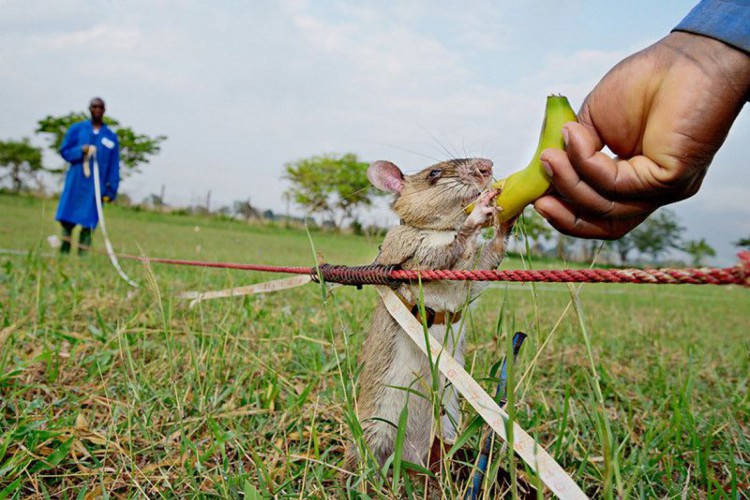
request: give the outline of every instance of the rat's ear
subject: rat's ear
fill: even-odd
[[[400,194],[403,188],[403,174],[397,166],[391,162],[387,161],[376,161],[370,165],[367,171],[367,177],[374,186],[382,190]]]

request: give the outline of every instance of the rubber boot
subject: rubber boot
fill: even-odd
[[[85,256],[87,252],[91,246],[92,240],[92,229],[88,228],[82,227],[80,233],[79,239],[78,256]]]
[[[66,224],[62,226],[62,232],[63,236],[60,248],[61,255],[66,255],[70,253],[71,248],[72,232],[75,226],[71,226]]]

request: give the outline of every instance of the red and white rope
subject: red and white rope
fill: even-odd
[[[324,281],[349,284],[383,284],[394,281],[431,280],[507,281],[514,282],[601,283],[666,284],[688,284],[735,285],[750,286],[750,250],[738,253],[739,263],[732,267],[723,268],[647,269],[574,269],[552,270],[432,270],[419,271],[395,269],[390,267],[376,266],[341,266],[299,267],[259,265],[223,262],[213,262],[143,257],[134,255],[120,254],[122,258],[166,264],[293,274],[307,274],[317,278],[319,268]]]

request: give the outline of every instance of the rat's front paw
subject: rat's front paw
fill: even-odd
[[[466,221],[466,224],[472,227],[482,227],[499,212],[499,208],[492,202],[499,192],[495,190],[491,190],[482,194],[475,204],[474,208]]]

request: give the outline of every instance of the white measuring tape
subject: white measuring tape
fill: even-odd
[[[415,318],[391,289],[385,286],[375,286],[389,312],[402,328],[425,354],[430,350],[433,359],[438,360],[438,367],[441,372],[482,417],[497,435],[504,441],[508,441],[505,427],[509,416],[460,364],[450,355],[436,339],[428,334],[429,348],[425,343],[425,337],[422,324]],[[584,499],[588,498],[562,467],[515,422],[513,422],[513,448],[529,467],[537,473],[544,484],[560,499]]]
[[[304,285],[313,281],[311,275],[301,275],[295,277],[276,280],[245,286],[215,291],[203,292],[191,291],[183,292],[177,295],[178,298],[188,299],[192,299],[188,308],[192,308],[202,301],[216,298],[240,296],[277,291],[298,287]]]
[[[128,277],[124,272],[119,264],[110,241],[107,234],[104,217],[101,197],[101,193],[99,168],[96,156],[96,148],[93,146],[89,146],[87,154],[84,160],[84,175],[88,168],[88,163],[89,157],[93,157],[93,166],[95,193],[95,198],[98,217],[104,239],[107,252],[111,262],[118,272],[121,277],[130,285],[137,288],[138,284]]]

